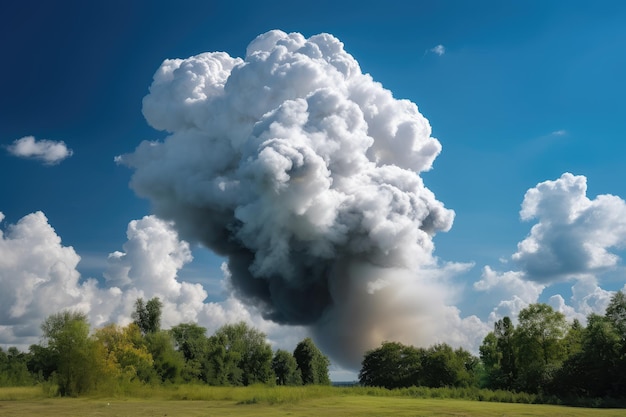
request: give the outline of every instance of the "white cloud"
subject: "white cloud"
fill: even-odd
[[[490,314],[489,321],[494,321],[506,315],[515,319],[520,310],[530,304],[537,302],[544,289],[556,282],[573,279],[572,295],[568,303],[561,294],[552,295],[547,302],[571,320],[577,319],[584,323],[590,313],[603,314],[613,292],[602,289],[598,284],[598,276],[609,269],[615,267],[620,259],[611,249],[622,249],[626,243],[626,202],[617,196],[601,195],[592,200],[586,196],[587,184],[585,177],[566,173],[554,181],[545,181],[528,190],[525,195],[520,213],[522,220],[538,219],[528,236],[518,244],[517,252],[511,258],[520,270],[499,273],[486,266],[480,280],[474,283],[474,290],[488,292],[500,301]]]
[[[142,142],[134,152],[115,159],[134,169],[131,186],[139,196],[149,198],[157,216],[171,221],[181,237],[193,243],[198,241],[226,258],[232,274],[233,293],[248,305],[256,305],[265,317],[280,323],[316,327],[317,340],[325,339],[329,354],[355,366],[364,351],[388,338],[403,337],[404,329],[393,326],[395,333],[383,330],[393,315],[411,321],[411,314],[433,317],[445,307],[451,290],[421,276],[423,269],[437,269],[432,236],[451,227],[455,215],[425,185],[420,174],[430,169],[442,146],[431,134],[431,126],[412,101],[395,99],[390,91],[367,75],[338,39],[326,33],[306,38],[302,34],[271,31],[257,37],[247,46],[245,58],[234,58],[223,52],[204,53],[184,59],[167,59],[155,73],[149,94],[143,99],[143,113],[150,126],[172,133],[161,142]],[[415,342],[436,339],[437,328],[424,325],[415,327]],[[390,301],[395,294],[414,294],[412,305],[395,306]],[[349,314],[368,305],[375,306],[380,314]],[[406,274],[413,280],[387,280],[390,271]],[[352,333],[351,343],[339,343],[334,334]],[[401,287],[376,291],[373,287],[384,282]],[[356,328],[380,328],[380,334],[351,331]],[[429,291],[442,296],[425,297]],[[357,270],[364,272],[357,276],[350,275]]]
[[[308,334],[304,328],[281,326],[262,319],[259,312],[226,293],[222,302],[205,303],[206,292],[201,285],[180,281],[176,274],[191,258],[187,243],[179,240],[176,234],[167,223],[150,216],[129,223],[124,251],[111,254],[105,277],[105,287],[99,287],[95,279],[82,279],[76,268],[80,258],[72,247],[63,246],[61,240],[41,211],[23,217],[14,225],[8,225],[6,235],[0,231],[0,321],[0,346],[17,346],[25,350],[30,344],[38,343],[41,332],[40,325],[47,316],[65,309],[79,310],[87,314],[93,327],[99,327],[111,322],[125,324],[130,322],[135,300],[139,297],[146,299],[158,296],[164,304],[162,320],[164,328],[184,322],[192,321],[206,327],[210,334],[226,323],[244,321],[266,333],[270,342],[276,347],[291,349]],[[5,216],[0,212],[0,222]]]
[[[72,247],[63,246],[59,237],[48,223],[45,216],[41,211],[24,216],[14,225],[8,226],[6,236],[0,231],[0,342],[6,344],[26,345],[37,342],[39,334],[39,326],[44,318],[65,308],[71,308],[87,312],[92,308],[94,297],[98,291],[94,280],[81,281],[76,266],[80,259]],[[107,291],[103,291],[102,296],[106,295]],[[5,216],[0,215],[0,221]]]
[[[494,300],[501,300],[493,309],[489,317],[489,322],[493,322],[505,316],[516,317],[520,310],[533,303],[537,302],[546,285],[526,280],[523,272],[517,271],[508,271],[503,273],[499,273],[493,270],[489,266],[485,266],[480,280],[474,283],[474,289],[478,291],[485,292],[491,295]]]
[[[503,299],[507,299],[513,296],[516,296],[526,303],[529,304],[536,302],[546,285],[526,280],[523,273],[518,271],[511,271],[500,273],[493,270],[488,266],[485,266],[480,280],[474,283],[474,289],[492,294],[498,298]]]
[[[591,201],[586,195],[587,186],[586,177],[566,173],[554,181],[544,181],[526,192],[520,214],[523,220],[537,219],[537,223],[531,228],[529,236],[519,243],[517,251],[512,258],[525,274],[526,278],[544,283],[560,281],[575,277],[599,273],[617,265],[620,258],[610,249],[623,248],[626,243],[626,202],[617,196],[609,195],[600,195]]]
[[[428,50],[431,52],[439,56],[441,56],[445,54],[446,52],[446,48],[441,44],[440,44]]]
[[[11,154],[17,157],[42,161],[46,165],[54,165],[73,155],[73,151],[67,147],[63,141],[55,141],[43,139],[38,141],[32,136],[26,136],[14,141],[13,144],[8,146],[7,149]]]

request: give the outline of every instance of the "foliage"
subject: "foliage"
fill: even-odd
[[[55,374],[55,379],[59,387],[59,393],[63,396],[74,396],[88,391],[96,387],[102,359],[97,356],[95,345],[89,336],[89,325],[85,313],[66,311],[52,315],[45,320],[41,327],[44,339],[47,343],[47,348],[56,365]]]
[[[297,366],[297,362],[292,354],[284,350],[278,349],[275,353],[272,362],[272,369],[276,377],[276,385],[302,385],[302,378],[301,373]]]
[[[250,385],[256,383],[267,383],[273,379],[273,373],[271,368],[272,352],[271,346],[267,343],[265,334],[248,326],[244,321],[239,323],[226,325],[217,330],[215,334],[210,339],[210,349],[211,379],[217,379],[218,385],[223,385],[227,383],[234,385]]]
[[[157,333],[160,329],[160,326],[162,303],[158,297],[154,297],[145,303],[142,298],[138,298],[135,303],[135,310],[131,316],[133,318],[134,322],[139,328],[143,334]]]
[[[328,358],[320,351],[314,343],[311,338],[306,338],[296,345],[293,355],[296,361],[298,370],[301,372],[302,383],[305,385],[310,384],[315,384],[326,385],[330,384],[330,379],[328,369],[330,362]]]
[[[29,359],[29,355],[21,352],[15,347],[10,347],[6,353],[0,346],[0,387],[12,386],[12,387],[33,385],[34,379],[32,375],[28,370],[27,363]]]
[[[359,375],[359,382],[365,386],[377,386],[391,389],[396,388],[415,386],[440,387],[467,387],[476,385],[477,377],[478,359],[463,349],[454,350],[448,344],[439,344],[427,349],[406,346],[397,342],[384,342],[380,348],[368,351],[365,355]]]
[[[483,381],[484,386],[494,389],[512,389],[535,393],[542,392],[551,384],[556,373],[569,353],[580,349],[580,323],[576,322],[574,326],[568,326],[563,314],[555,311],[548,304],[532,304],[519,312],[519,323],[516,328],[508,316],[494,323],[494,330],[486,336],[480,348],[480,356],[484,367],[485,375]]]
[[[284,350],[272,351],[263,333],[243,323],[228,324],[207,338],[206,329],[194,323],[182,323],[165,332],[159,329],[161,302],[155,298],[145,303],[137,299],[134,323],[124,327],[109,325],[95,330],[91,337],[86,315],[68,310],[51,316],[42,323],[43,343],[30,346],[28,353],[13,348],[0,349],[0,386],[39,385],[44,396],[74,396],[92,393],[119,396],[129,395],[150,396],[165,387],[178,387],[176,397],[189,398],[233,394],[236,386],[256,386],[293,385],[294,391],[272,391],[272,395],[257,393],[239,400],[243,404],[266,402],[280,404],[287,398],[302,398],[301,385],[329,384],[328,360],[309,338],[300,341],[292,354]],[[512,402],[544,402],[585,406],[626,406],[626,297],[619,291],[611,299],[604,315],[589,315],[586,326],[577,321],[568,326],[561,314],[544,304],[532,304],[520,312],[517,326],[507,317],[496,322],[480,347],[480,360],[461,348],[455,349],[443,343],[422,349],[389,341],[365,354],[359,378],[367,395],[397,395],[436,398],[457,398]],[[196,384],[223,385],[223,391],[206,391]],[[375,387],[389,387],[392,392]],[[179,383],[187,383],[185,390]]]
[[[360,383],[366,386],[373,386],[389,388],[390,389],[418,385],[418,376],[421,370],[421,357],[425,353],[422,349],[418,349],[411,346],[406,346],[397,342],[383,342],[381,347],[369,351],[365,354],[359,374],[359,379]]]
[[[552,378],[552,372],[560,367],[565,357],[566,352],[563,348],[563,339],[567,330],[567,323],[563,314],[555,311],[548,304],[532,304],[521,310],[518,317],[519,323],[515,332],[516,344],[519,362],[525,364],[519,371],[517,385],[521,390],[529,392],[541,392],[542,388],[549,384]]]
[[[120,327],[112,324],[96,330],[94,337],[103,354],[105,363],[105,374],[110,376],[119,378],[124,381],[130,382],[136,379],[143,381],[148,381],[153,373],[153,359],[144,342],[141,332],[136,324],[132,323],[125,327]]]
[[[182,372],[183,381],[207,381],[207,364],[209,349],[209,340],[206,335],[206,329],[194,323],[185,323],[172,327],[169,332],[175,343],[176,349],[183,354],[185,365]]]
[[[588,319],[588,324],[583,334],[581,351],[568,358],[555,376],[555,382],[551,388],[557,394],[563,396],[596,398],[605,397],[626,398],[626,383],[624,373],[626,369],[626,357],[624,353],[624,345],[619,329],[611,318],[591,314]]]
[[[146,346],[148,351],[152,357],[153,361],[153,367],[156,374],[161,382],[179,382],[185,364],[183,355],[175,349],[174,341],[169,332],[163,331],[157,331],[146,334],[145,339]]]

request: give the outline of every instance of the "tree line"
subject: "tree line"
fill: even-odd
[[[147,301],[137,299],[132,317],[133,322],[126,326],[110,325],[91,331],[86,316],[79,312],[65,311],[49,316],[42,325],[42,343],[30,346],[28,353],[13,347],[0,352],[0,386],[15,386],[49,382],[58,386],[59,395],[78,395],[107,386],[123,387],[134,384],[189,383],[237,386],[260,383],[286,385],[329,384],[329,361],[310,338],[303,339],[292,352],[279,349],[273,352],[264,334],[242,322],[223,326],[209,336],[206,329],[194,323],[182,323],[166,331],[159,328],[162,305],[158,297]],[[589,314],[586,326],[575,320],[569,324],[562,313],[555,311],[547,304],[532,304],[520,311],[516,326],[508,316],[497,321],[492,332],[485,336],[477,357],[462,348],[454,349],[443,342],[425,349],[389,341],[365,353],[359,375],[359,384],[392,389],[415,386],[480,388],[530,393],[568,403],[588,405],[626,405],[626,296],[619,290],[611,299],[604,315]]]
[[[257,383],[287,385],[330,384],[328,369],[330,363],[309,337],[301,341],[292,353],[281,349],[274,352],[266,339],[266,335],[243,322],[225,325],[208,337],[206,329],[194,323],[182,323],[166,331],[160,328],[162,303],[157,297],[145,302],[141,298],[136,301],[131,324],[126,326],[110,325],[91,331],[86,315],[75,311],[65,311],[49,316],[41,326],[43,334],[42,343],[31,345],[28,352],[20,352],[12,346],[6,353],[0,348],[0,386],[16,386],[47,382],[55,384],[61,396],[76,396],[88,392],[145,383],[196,383],[237,386]]]
[[[626,404],[626,296],[619,290],[611,299],[604,315],[590,314],[587,318],[587,325],[583,326],[578,320],[568,323],[562,313],[555,311],[547,304],[532,304],[520,311],[516,327],[508,316],[494,323],[494,330],[485,337],[479,349],[479,357],[475,357],[461,348],[455,350],[445,344],[439,344],[427,349],[408,346],[395,342],[385,342],[378,348],[369,351],[365,354],[359,376],[360,384],[390,388],[417,386],[438,387],[473,387],[529,393],[547,397],[551,396],[565,402],[591,404]],[[588,399],[606,399],[589,403]]]

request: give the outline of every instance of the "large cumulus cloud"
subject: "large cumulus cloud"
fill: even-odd
[[[111,293],[103,291],[96,297],[98,292],[96,280],[80,280],[80,275],[76,269],[80,258],[72,247],[62,246],[60,238],[49,224],[45,215],[41,212],[35,212],[24,217],[15,224],[8,227],[5,235],[0,229],[0,340],[5,344],[26,345],[37,342],[40,324],[45,317],[70,306],[82,310],[97,309],[98,302],[96,298],[104,298],[115,294],[115,289]],[[0,213],[0,222],[5,216]]]
[[[431,127],[413,102],[398,99],[362,71],[358,63],[334,36],[323,34],[306,38],[300,34],[272,31],[259,36],[248,46],[245,58],[234,58],[223,52],[205,53],[185,59],[166,60],[158,69],[142,108],[149,125],[171,133],[163,142],[143,142],[134,152],[116,159],[134,169],[131,186],[139,195],[149,198],[158,217],[171,221],[184,239],[198,241],[227,259],[234,291],[239,298],[257,306],[266,318],[279,323],[312,326],[329,354],[356,367],[364,350],[380,343],[382,336],[395,337],[395,332],[375,335],[371,330],[390,317],[420,317],[419,321],[428,321],[446,303],[446,292],[431,286],[420,271],[436,265],[432,239],[436,232],[450,229],[454,215],[425,186],[419,173],[430,169],[442,146],[431,134]],[[433,340],[433,329],[420,325],[413,327],[415,343]],[[350,344],[340,344],[333,335],[359,327],[365,331],[354,333]],[[409,274],[409,279],[392,279],[393,274]],[[396,302],[390,293],[404,295]]]
[[[621,260],[620,253],[626,243],[626,203],[622,198],[612,195],[599,195],[592,199],[587,196],[587,177],[564,172],[559,179],[542,182],[531,188],[525,193],[520,212],[521,220],[536,221],[529,233],[517,246],[517,250],[511,257],[512,264],[518,269],[505,272],[498,272],[487,266],[483,271],[481,279],[474,284],[474,289],[490,293],[501,300],[491,313],[490,319],[495,320],[506,315],[515,317],[520,310],[529,304],[537,302],[545,289],[557,283],[573,281],[569,301],[559,294],[550,296],[547,302],[571,319],[577,319],[584,322],[589,313],[603,313],[613,293],[601,288],[600,282],[603,275],[619,266]]]
[[[527,278],[539,282],[551,282],[601,272],[617,265],[620,258],[613,250],[623,249],[626,242],[626,202],[618,196],[608,195],[600,195],[592,200],[587,197],[587,177],[564,173],[559,179],[552,181],[545,181],[528,190],[524,198],[520,214],[523,220],[537,219],[528,236],[518,244],[518,251],[511,257],[525,272]]]
[[[81,258],[71,246],[64,246],[61,239],[42,212],[35,212],[6,227],[6,233],[0,232],[0,346],[16,346],[26,350],[30,344],[39,342],[41,323],[50,315],[66,309],[85,312],[94,328],[110,323],[126,324],[130,322],[136,298],[160,297],[164,305],[162,323],[165,328],[184,322],[197,322],[211,333],[224,324],[244,321],[266,333],[271,343],[279,347],[290,349],[306,335],[302,328],[291,328],[287,331],[274,323],[262,319],[254,309],[231,296],[224,289],[224,300],[217,302],[207,302],[207,291],[199,284],[182,281],[178,276],[180,269],[192,259],[188,243],[181,241],[168,223],[151,216],[129,222],[127,240],[122,249],[109,255],[108,267],[100,284],[97,279],[81,277],[77,269]],[[5,217],[0,212],[0,222]]]

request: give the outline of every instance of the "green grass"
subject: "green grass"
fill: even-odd
[[[0,388],[0,416],[32,417],[37,416],[101,417],[152,416],[182,417],[207,416],[327,416],[454,416],[544,416],[548,417],[571,416],[625,416],[626,411],[622,409],[593,409],[517,403],[502,403],[443,398],[420,398],[417,391],[361,388],[308,387],[212,387],[196,385],[182,385],[169,387],[136,387],[132,395],[116,396],[91,396],[83,398],[47,398],[41,387],[27,388]]]
[[[0,401],[13,401],[30,400],[44,398],[48,397],[48,396],[41,387],[37,386],[31,387],[4,387],[0,388]],[[0,415],[4,415],[1,412]]]

